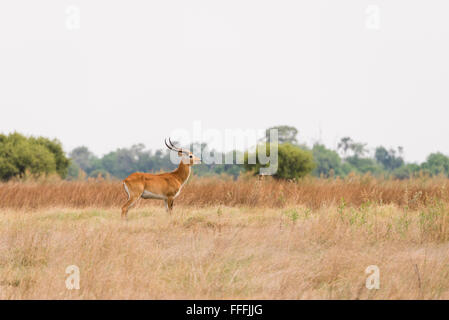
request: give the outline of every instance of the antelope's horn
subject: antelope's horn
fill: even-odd
[[[179,150],[179,148],[175,146],[171,140],[170,136],[168,139],[171,146],[174,148]]]
[[[170,136],[168,139],[171,146],[172,147],[169,147],[166,142],[167,147],[168,147],[172,150],[184,153],[189,154],[189,151],[188,150],[184,150],[181,148],[175,146],[171,140]]]
[[[168,149],[173,150],[174,150],[173,147],[167,144],[167,139],[164,140],[166,146],[167,146]],[[170,142],[171,144],[171,141]]]

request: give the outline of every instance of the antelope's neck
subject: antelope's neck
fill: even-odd
[[[181,181],[179,182],[184,183],[188,178],[190,174],[190,171],[191,169],[189,165],[184,164],[182,160],[181,161],[177,169],[173,172],[177,178]]]

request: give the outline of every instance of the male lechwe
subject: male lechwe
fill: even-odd
[[[200,163],[201,159],[197,157],[190,151],[176,147],[169,138],[169,144],[165,141],[166,146],[172,151],[176,151],[181,159],[178,167],[171,172],[156,174],[137,172],[133,173],[123,180],[123,186],[129,198],[122,208],[122,218],[126,218],[128,210],[134,205],[139,198],[148,199],[155,199],[164,200],[168,212],[172,210],[174,200],[179,194],[183,186],[188,179],[191,173],[191,166]]]

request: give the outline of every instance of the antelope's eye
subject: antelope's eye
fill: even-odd
[[[188,156],[191,158],[194,156],[190,155]]]

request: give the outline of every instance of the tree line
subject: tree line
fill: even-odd
[[[199,176],[224,175],[236,178],[243,172],[258,173],[260,168],[266,166],[257,161],[253,164],[248,163],[249,157],[260,152],[259,148],[265,144],[269,146],[274,143],[270,140],[269,129],[278,129],[278,169],[274,177],[285,179],[296,179],[309,175],[326,178],[339,176],[344,177],[351,173],[390,177],[396,179],[406,179],[421,175],[433,176],[442,175],[449,177],[449,157],[440,152],[430,154],[422,164],[408,163],[403,159],[403,147],[389,148],[378,146],[370,153],[366,144],[355,141],[349,137],[342,137],[335,150],[328,148],[323,144],[317,142],[311,146],[300,144],[297,137],[298,129],[288,126],[278,126],[267,129],[266,136],[254,151],[243,151],[235,150],[225,154],[212,149],[207,152],[223,159],[231,155],[234,159],[242,157],[244,164],[209,164],[203,163],[195,167],[195,174]],[[156,172],[173,170],[177,165],[170,162],[170,151],[163,149],[149,150],[142,144],[137,144],[127,148],[119,148],[100,157],[96,155],[85,146],[78,147],[66,154],[63,150],[61,142],[43,137],[28,137],[16,132],[8,135],[0,134],[0,180],[21,179],[28,177],[37,177],[55,174],[65,179],[76,180],[91,177],[115,178],[122,179],[134,172]],[[189,146],[192,150],[195,146],[204,150],[209,147],[203,143]]]

